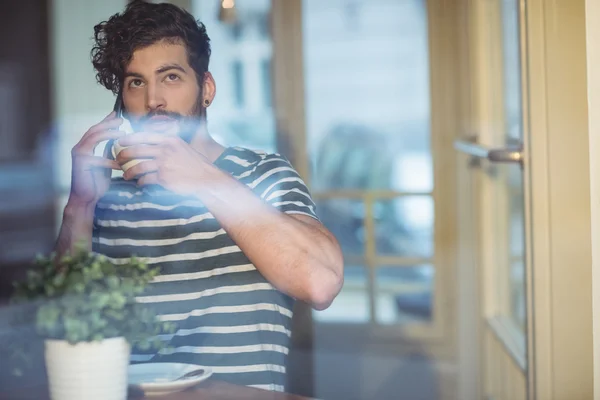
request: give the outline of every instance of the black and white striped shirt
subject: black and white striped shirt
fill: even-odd
[[[153,304],[163,320],[176,322],[178,328],[175,334],[164,338],[170,345],[158,354],[147,354],[134,350],[131,362],[175,362],[192,363],[209,367],[213,370],[215,379],[278,391],[284,391],[286,364],[290,335],[293,299],[277,290],[263,277],[211,214],[197,198],[177,195],[158,186],[138,188],[134,182],[114,179],[108,192],[98,203],[94,220],[93,250],[116,264],[125,263],[133,254],[153,266],[159,266],[162,271],[139,301]],[[252,189],[255,194],[274,207],[285,213],[306,215],[316,218],[315,205],[303,181],[286,159],[276,154],[266,154],[240,148],[228,148],[214,164]]]

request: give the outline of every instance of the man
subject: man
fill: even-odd
[[[87,131],[72,151],[72,186],[57,244],[57,253],[69,252],[84,237],[92,250],[105,255],[116,264],[123,263],[133,254],[152,265],[159,265],[162,271],[146,295],[137,300],[156,306],[162,319],[175,322],[178,328],[167,349],[157,354],[132,354],[132,361],[186,362],[212,367],[216,379],[274,390],[284,390],[285,368],[294,298],[304,301],[319,310],[327,308],[341,289],[343,281],[343,261],[338,243],[316,218],[314,204],[305,185],[289,163],[279,155],[259,153],[240,148],[224,148],[212,139],[206,128],[206,111],[215,97],[216,85],[208,69],[210,46],[205,27],[186,12],[170,4],[156,4],[134,1],[124,11],[95,26],[95,44],[91,55],[99,82],[116,94],[121,93],[126,116],[136,132],[126,136],[117,128],[124,122],[113,113]],[[116,140],[121,150],[115,160],[94,156],[94,147],[105,140]],[[125,166],[123,178],[110,179],[108,171]],[[131,160],[142,161],[131,167]]]

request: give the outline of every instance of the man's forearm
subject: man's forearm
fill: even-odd
[[[340,290],[343,279],[343,261],[336,240],[319,224],[308,217],[306,222],[285,214],[265,203],[253,193],[243,184],[228,176],[222,178],[214,185],[206,185],[213,189],[204,189],[197,194],[211,212],[240,248],[249,258],[264,277],[280,290],[298,299],[308,302],[318,309],[326,308]]]
[[[73,201],[69,201],[64,210],[62,223],[57,241],[55,245],[55,253],[60,257],[74,250],[76,246],[82,246],[84,249],[91,250],[94,211],[95,207],[93,204],[84,204]]]

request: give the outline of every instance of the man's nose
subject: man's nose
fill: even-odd
[[[162,109],[166,108],[166,103],[163,95],[159,85],[153,84],[149,84],[147,92],[147,105],[148,111],[154,111],[152,110]]]

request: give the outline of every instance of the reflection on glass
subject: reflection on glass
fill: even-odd
[[[524,283],[525,273],[523,260],[519,260],[512,263],[510,274],[511,289],[510,298],[510,308],[511,318],[523,332],[526,328],[526,315],[525,282]]]
[[[507,168],[508,181],[507,184],[509,197],[508,202],[510,222],[508,229],[509,252],[510,256],[509,262],[510,302],[510,315],[520,328],[524,329],[526,324],[525,281],[525,250],[524,223],[525,225],[523,182],[522,172],[518,166],[514,165]]]
[[[272,53],[272,41],[264,22],[269,20],[271,2],[267,0],[255,0],[236,3],[238,21],[233,24],[225,24],[218,20],[219,1],[196,0],[192,2],[194,15],[205,24],[210,35],[213,50],[209,68],[215,79],[218,88],[216,97],[209,109],[207,116],[209,129],[214,138],[222,144],[228,146],[239,146],[271,152],[276,152],[275,125],[271,101],[271,83],[270,64]]]
[[[433,185],[432,180],[429,135],[429,123],[430,117],[427,17],[426,0],[380,1],[367,1],[342,0],[333,2],[318,0],[304,0],[303,5],[303,26],[307,130],[312,169],[312,181],[315,190],[346,189],[390,189],[412,191],[430,191]]]
[[[430,321],[432,317],[434,270],[433,265],[422,265],[413,267],[393,266],[378,267],[376,271],[376,285],[377,289],[376,318],[377,322],[384,324],[392,324]]]
[[[381,0],[367,1],[345,0],[302,0],[306,124],[312,193],[397,191],[417,194],[430,193],[434,186],[430,145],[429,53],[426,0]],[[391,254],[432,255],[430,230],[433,225],[431,198],[406,201],[379,201],[374,205],[376,236],[368,239],[375,241],[378,251]],[[361,201],[339,199],[318,204],[319,216],[339,240],[346,255],[363,255],[366,240],[364,226],[365,206]],[[362,292],[356,292],[360,300],[367,299]]]
[[[365,249],[365,240],[364,217],[365,209],[363,201],[340,198],[341,199],[320,200],[316,201],[317,213],[321,221],[332,233],[337,239],[345,255],[364,255]]]
[[[494,217],[497,231],[497,238],[496,246],[497,252],[496,259],[500,268],[497,272],[497,282],[495,286],[501,314],[511,318],[517,327],[524,329],[526,324],[525,273],[525,226],[523,180],[522,171],[519,165],[502,165],[496,167],[497,184],[494,197],[496,213]]]
[[[430,192],[433,188],[433,177],[428,128],[428,124],[408,124],[401,130],[392,135],[386,135],[363,125],[341,124],[332,127],[324,137],[312,158],[314,169],[312,179],[314,189],[319,191],[334,190],[394,190],[404,192]]]
[[[522,140],[522,112],[521,89],[521,78],[519,30],[519,5],[517,0],[504,0],[501,2],[502,12],[502,21],[503,61],[505,125],[506,139],[506,144],[513,144]]]
[[[433,256],[433,240],[434,218],[433,199],[429,196],[407,196],[390,200],[379,201],[374,204],[373,214],[376,221],[375,236],[377,253],[381,255],[387,255],[429,258]]]
[[[341,291],[329,308],[323,311],[315,311],[313,314],[315,320],[321,322],[360,323],[365,323],[369,321],[369,315],[370,311],[367,287],[367,274],[364,266],[346,265],[344,273],[344,285]]]
[[[523,331],[526,323],[525,280],[525,267],[524,230],[525,224],[523,178],[522,171],[517,165],[507,166],[503,172],[507,198],[506,203],[508,209],[506,215],[509,220],[507,229],[508,235],[508,248],[509,258],[506,263],[510,294],[509,295],[509,315]],[[522,117],[522,91],[520,57],[519,1],[515,0],[504,0],[501,2],[502,20],[504,99],[504,116],[505,144],[509,146],[521,145],[523,140]]]

